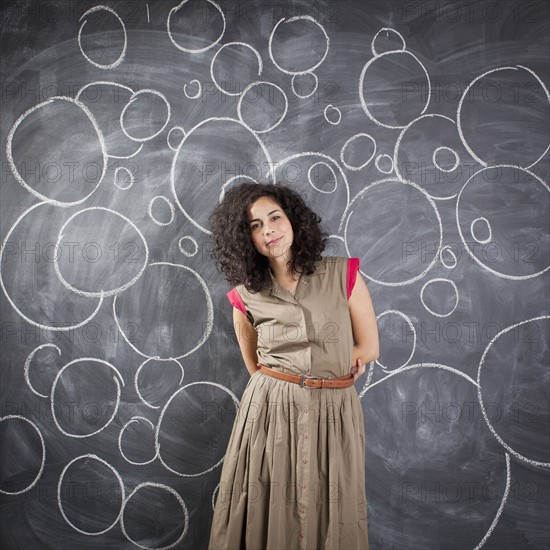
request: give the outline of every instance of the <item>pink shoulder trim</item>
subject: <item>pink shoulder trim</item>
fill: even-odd
[[[235,288],[230,291],[226,293],[227,296],[230,302],[233,306],[237,308],[246,316],[246,312],[244,304],[240,296]]]
[[[349,300],[350,297],[355,284],[357,273],[359,268],[360,258],[348,258],[347,277],[347,299]]]

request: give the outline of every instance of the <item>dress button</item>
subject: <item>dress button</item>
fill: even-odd
[[[305,489],[307,487],[306,484],[302,484],[302,488]]]
[[[304,439],[307,439],[308,438],[308,434],[306,432],[304,435]]]
[[[303,539],[304,538],[304,534],[302,533],[301,532],[299,536],[301,536],[299,537]]]
[[[307,464],[308,461],[306,461],[308,460],[304,458],[303,461],[304,464]]]
[[[308,413],[310,411],[307,409],[303,409],[304,414],[305,413]]]

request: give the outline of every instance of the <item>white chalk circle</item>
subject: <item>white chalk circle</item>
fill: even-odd
[[[149,201],[148,206],[148,213],[151,220],[157,225],[161,226],[165,226],[170,225],[173,221],[175,217],[175,208],[171,201],[168,198],[160,195],[154,197]],[[167,208],[169,214],[168,221],[161,221],[153,212],[153,208],[157,202],[165,204]]]
[[[174,155],[170,173],[170,183],[175,203],[190,223],[203,232],[209,234],[207,215],[211,207],[211,196],[218,196],[224,185],[236,176],[250,178],[254,180],[263,179],[272,184],[273,177],[268,172],[273,166],[270,154],[260,136],[240,120],[226,117],[215,117],[204,120],[189,130]],[[204,191],[197,194],[197,188]]]
[[[291,84],[292,90],[297,98],[304,99],[310,97],[317,91],[318,85],[318,78],[316,74],[311,72],[296,74],[292,75]]]
[[[200,449],[202,445],[196,446],[195,441],[202,440],[204,448],[204,438],[211,439],[219,436],[220,426],[229,417],[233,417],[233,413],[225,409],[221,399],[209,399],[205,402],[201,397],[201,392],[194,396],[197,387],[216,388],[228,394],[237,414],[239,409],[239,401],[235,394],[223,385],[205,381],[203,382],[193,382],[178,389],[171,397],[163,408],[159,418],[155,433],[156,449],[160,461],[167,470],[181,477],[198,477],[213,470],[222,463],[225,455],[212,465],[204,464],[205,460],[210,459],[212,453],[208,453],[208,458],[200,453],[192,453],[192,449]],[[183,462],[187,469],[194,457],[196,472],[180,472],[181,466],[175,462]],[[187,421],[189,427],[194,426],[192,430],[183,430],[182,419]],[[226,431],[229,436],[230,426],[226,425]],[[186,413],[192,417],[187,420]],[[195,422],[195,417],[201,421]],[[210,435],[218,432],[217,436]],[[164,446],[169,448],[163,450]]]
[[[358,133],[349,138],[344,144],[340,153],[340,159],[342,164],[349,170],[354,171],[358,171],[367,166],[372,160],[376,152],[376,141],[371,135],[364,133]],[[351,163],[351,157],[362,160],[366,156],[367,160],[362,162],[361,164]],[[364,138],[370,142],[367,146],[372,151],[367,150],[365,154],[363,151],[363,144],[365,140]]]
[[[46,455],[45,443],[42,433],[36,424],[30,420],[20,415],[7,415],[0,418],[0,423],[7,422],[1,427],[8,430],[11,425],[19,424],[21,426],[14,431],[13,438],[8,439],[3,433],[2,442],[4,449],[9,448],[10,452],[3,452],[2,469],[2,478],[10,470],[10,474],[15,477],[17,474],[12,468],[16,467],[18,471],[27,471],[27,469],[34,468],[35,464],[28,463],[28,455],[34,459],[36,456],[35,452],[29,454],[28,450],[37,447],[36,443],[29,440],[35,438],[35,433],[28,430],[27,423],[31,426],[38,435],[41,449],[40,465],[37,473],[33,480],[25,487],[18,491],[10,491],[0,488],[0,493],[8,495],[16,495],[24,493],[32,488],[40,478],[43,472]],[[2,486],[10,481],[6,479],[2,479]],[[9,460],[14,456],[14,460]],[[18,453],[18,445],[20,448]]]
[[[122,337],[135,352],[146,358],[154,358],[158,361],[171,361],[183,358],[197,351],[207,340],[213,328],[213,305],[209,289],[204,280],[197,272],[187,266],[165,262],[155,262],[147,265],[147,269],[138,283],[113,299],[113,316]],[[185,324],[181,320],[188,314],[193,316],[194,322]],[[142,299],[147,294],[147,301]],[[192,309],[188,308],[191,302]]]
[[[171,115],[171,110],[170,105],[164,94],[152,89],[143,89],[134,93],[120,114],[120,125],[125,135],[130,139],[137,142],[145,142],[155,137],[162,132],[168,123]],[[129,131],[129,127],[133,133],[138,132],[142,135],[131,135]],[[143,121],[147,121],[146,125]]]
[[[447,317],[452,314],[458,305],[459,299],[459,294],[457,286],[452,280],[444,278],[433,278],[425,283],[422,287],[420,293],[420,297],[422,304],[427,311],[433,315],[440,318]],[[425,296],[426,289],[434,295],[430,300],[435,303],[442,298],[436,297],[433,288],[437,283],[445,283],[451,287],[454,295],[454,303],[446,313],[439,313],[435,311],[426,304]],[[441,299],[446,302],[450,301],[446,295]]]
[[[170,10],[167,20],[167,32],[170,39],[174,46],[180,50],[187,53],[201,53],[207,51],[218,43],[222,38],[225,32],[226,24],[224,13],[218,4],[212,0],[204,0],[209,4],[203,3],[202,7],[199,2],[190,2],[188,6],[185,6],[190,0],[183,0],[182,2]],[[194,37],[190,30],[197,32],[197,22],[203,22],[203,28],[199,28],[198,32],[206,33],[215,31],[215,26],[209,17],[205,19],[204,14],[210,15],[211,10],[207,4],[214,7],[214,12],[218,17],[217,25],[222,27],[219,35],[206,46],[197,48],[183,45],[175,39],[182,40],[185,38],[191,41],[204,42],[210,39],[203,37]],[[189,24],[189,28],[181,30],[176,33],[174,29],[176,14],[183,21]],[[200,6],[194,17],[192,12],[193,8]],[[190,14],[185,12],[190,10]]]
[[[103,459],[94,454],[85,454],[76,457],[69,462],[63,469],[60,475],[57,488],[57,498],[58,506],[62,515],[65,520],[73,529],[82,534],[93,536],[104,534],[117,524],[121,517],[125,495],[124,485],[121,477],[115,468]],[[76,462],[84,459],[87,465],[91,460],[99,462],[110,469],[117,481],[121,496],[120,508],[114,521],[107,527],[100,531],[86,531],[80,528],[71,521],[67,516],[63,505],[62,492],[62,487],[64,479],[70,467]],[[90,523],[95,524],[98,522],[97,514],[88,513],[83,517],[91,518]],[[92,486],[105,486],[105,475],[103,474],[97,484],[89,484]],[[70,481],[71,487],[68,492],[72,495],[78,482]],[[109,492],[110,496],[109,504],[113,504],[113,492],[112,488]],[[74,497],[70,497],[72,509],[75,506]],[[102,510],[107,503],[107,502],[102,506]]]
[[[550,467],[548,452],[550,440],[548,427],[550,423],[549,394],[549,372],[550,365],[547,341],[550,316],[544,315],[517,323],[502,330],[492,338],[483,354],[478,368],[477,379],[479,404],[486,423],[498,442],[509,452],[519,460],[533,466]],[[491,377],[482,381],[482,369],[485,374],[490,369],[491,373],[485,375]],[[520,447],[526,449],[519,452]]]
[[[492,69],[475,78],[464,90],[457,109],[457,125],[459,133],[465,147],[475,160],[483,166],[499,164],[511,164],[529,168],[539,162],[550,148],[548,129],[550,122],[550,94],[544,83],[533,70],[520,65]]]
[[[120,519],[121,529],[128,541],[145,550],[167,550],[176,546],[183,540],[187,533],[189,525],[189,516],[187,508],[183,499],[173,488],[163,484],[151,482],[145,482],[139,484],[128,496],[124,501],[122,506]],[[125,521],[125,513],[131,499],[136,499],[135,495],[140,491],[150,487],[157,488],[174,496],[177,502],[182,509],[183,515],[183,528],[181,533],[175,541],[165,546],[158,546],[152,540],[149,547],[138,542],[129,535]],[[144,532],[142,538],[151,541],[151,532],[159,533],[159,525],[152,513],[159,510],[159,502],[147,496],[144,503],[152,503],[152,509],[150,513],[146,513],[143,517],[138,517],[138,513],[130,515],[135,522],[140,525]],[[159,536],[163,541],[168,534],[173,532],[170,527],[168,532]],[[162,521],[162,515],[157,519]],[[164,496],[161,501],[164,502],[165,498]],[[163,504],[162,509],[167,505]]]
[[[424,277],[435,265],[442,243],[442,224],[440,214],[434,201],[421,187],[411,182],[394,178],[387,178],[370,184],[354,197],[345,211],[339,226],[339,231],[343,231],[346,250],[349,257],[361,257],[361,273],[374,282],[387,286],[406,286]],[[437,247],[433,258],[428,264],[422,251],[422,243],[430,242]],[[361,249],[355,249],[361,241]]]
[[[139,416],[134,416],[122,427],[119,433],[118,442],[119,451],[124,459],[129,463],[135,465],[144,465],[152,463],[157,457],[156,453],[154,450],[154,434],[155,426],[149,419]],[[123,450],[123,439],[125,435],[128,440],[131,436],[131,434],[126,435],[126,431],[130,431],[130,427],[132,427],[136,433],[139,428],[140,430],[142,425],[145,425],[149,427],[151,431],[151,448],[154,452],[153,457],[146,461],[140,462],[131,460]],[[144,446],[147,436],[140,432],[134,436],[133,447],[140,449]]]
[[[30,377],[30,369],[31,363],[36,353],[42,349],[47,348],[52,348],[56,350],[59,356],[61,356],[61,349],[56,345],[51,343],[47,343],[38,346],[30,352],[25,361],[24,370],[24,377],[27,385],[32,392],[36,395],[43,398],[48,398],[48,394],[41,393],[36,390],[31,382]]]
[[[432,162],[435,167],[444,172],[452,172],[458,167],[460,160],[459,156],[456,151],[448,147],[440,146],[435,149],[432,156]],[[444,163],[440,160],[438,160],[438,155],[441,159],[441,152],[448,152],[455,158],[449,168],[449,163]]]
[[[117,67],[124,59],[127,47],[127,32],[123,21],[117,13],[116,11],[109,7],[104,5],[98,5],[86,11],[79,19],[79,22],[81,20],[90,14],[99,11],[106,11],[116,17],[122,28],[124,41],[121,53],[113,63],[105,64],[98,63],[91,59],[85,52],[82,43],[82,32],[88,21],[85,19],[80,26],[78,34],[78,42],[80,50],[83,55],[87,60],[89,62],[96,67],[103,69],[111,69]]]
[[[371,51],[374,56],[378,56],[384,53],[399,51],[405,51],[406,47],[406,43],[404,38],[399,32],[395,30],[390,28],[384,27],[379,30],[373,38],[371,45]],[[397,37],[397,38],[401,43],[400,47],[385,49],[385,51],[377,51],[375,45],[377,41],[380,47],[382,40],[379,34],[385,32],[388,39],[390,35],[393,38]]]
[[[124,381],[119,371],[111,364],[99,358],[83,357],[74,360],[65,365],[58,373],[55,378],[51,390],[50,399],[51,411],[54,422],[59,431],[68,437],[77,438],[84,438],[92,436],[104,430],[112,421],[116,415],[120,403],[121,385],[124,386]],[[90,433],[78,434],[63,429],[58,418],[58,411],[65,413],[69,418],[68,424],[74,425],[77,419],[72,417],[74,410],[69,414],[67,410],[61,407],[56,407],[56,390],[59,383],[61,391],[65,392],[68,401],[61,400],[63,404],[69,401],[74,408],[78,397],[82,402],[82,413],[83,423],[97,424],[97,420],[101,418],[108,409],[112,407],[113,411],[108,419],[96,430]],[[85,376],[87,376],[89,385],[95,386],[94,382],[103,383],[99,376],[99,372],[94,371],[94,376],[89,375],[91,367],[88,363],[105,366],[114,371],[112,378],[115,387],[114,406],[107,401],[91,401],[84,391]],[[84,374],[77,378],[76,384],[71,384],[68,374],[60,385],[60,380],[69,367],[74,366],[84,369]]]
[[[308,182],[315,190],[321,193],[330,194],[336,191],[338,183],[338,178],[334,169],[329,163],[322,161],[318,161],[310,166],[308,170]],[[327,182],[332,185],[329,189],[324,189],[319,186],[321,182]]]
[[[311,16],[297,16],[287,19],[283,17],[276,23],[269,37],[269,54],[272,61],[277,68],[284,73],[291,75],[311,73],[324,62],[329,50],[330,40],[323,26]],[[305,66],[296,65],[298,59],[302,59],[303,55],[297,56],[296,51],[303,53],[307,47],[311,54],[305,61]],[[316,43],[323,44],[323,52],[321,56],[315,49]],[[283,36],[286,32],[290,36]],[[285,24],[279,28],[283,22]]]
[[[471,221],[470,228],[470,232],[476,242],[483,244],[490,242],[492,238],[492,231],[491,226],[487,218],[483,217],[479,217]],[[476,233],[476,225],[478,226],[484,223],[487,236],[485,239],[481,239]]]
[[[224,94],[231,96],[238,96],[244,93],[250,84],[256,81],[257,77],[262,74],[263,68],[263,61],[257,49],[247,43],[241,42],[230,42],[225,44],[216,52],[212,58],[210,66],[210,73],[212,81],[218,90]],[[250,68],[246,62],[242,62],[243,53],[239,51],[241,48],[245,53],[248,50],[254,54],[257,65],[257,71],[255,72]],[[226,82],[225,78],[231,79],[232,83],[224,88],[219,82]],[[217,60],[221,53],[224,58],[223,60]],[[230,91],[226,88],[236,89],[236,91]],[[241,89],[243,82],[247,84]],[[229,64],[231,68],[228,71],[227,67]]]
[[[550,269],[550,235],[547,221],[550,214],[550,187],[537,175],[524,168],[511,165],[497,165],[480,169],[470,177],[459,192],[456,204],[456,221],[461,240],[470,257],[481,267],[499,277],[512,280],[523,280],[538,276]],[[481,221],[486,225],[491,241],[483,240],[475,234],[476,224]]]
[[[457,257],[455,253],[452,249],[450,245],[446,245],[441,248],[439,256],[441,264],[447,269],[451,269],[455,268],[458,262]],[[451,256],[452,263],[446,263],[445,255]]]
[[[58,331],[67,331],[82,327],[92,320],[100,308],[103,302],[103,296],[99,297],[94,309],[87,317],[72,324],[67,321],[66,315],[61,315],[57,326],[53,323],[51,310],[45,313],[35,302],[41,303],[44,298],[39,290],[35,289],[36,278],[38,273],[45,273],[45,280],[49,280],[48,291],[56,296],[58,305],[63,307],[62,311],[66,312],[70,308],[75,308],[80,315],[86,309],[84,301],[76,300],[73,293],[65,293],[62,282],[55,289],[56,282],[51,263],[59,257],[60,250],[57,244],[42,250],[44,261],[37,262],[33,269],[24,271],[20,268],[19,273],[14,276],[10,276],[19,266],[20,262],[10,261],[10,246],[16,246],[16,250],[26,242],[45,242],[51,245],[55,235],[55,225],[36,223],[41,220],[42,209],[50,207],[50,211],[44,219],[48,219],[48,214],[53,218],[55,209],[49,202],[42,202],[33,205],[23,212],[8,231],[0,250],[0,285],[8,301],[19,316],[30,324],[47,330]],[[33,315],[42,315],[46,318],[42,324],[25,313],[29,306],[27,297],[29,295],[38,297],[29,305],[34,308]],[[30,241],[31,235],[36,235],[36,241]],[[48,241],[47,236],[49,232],[52,241]],[[4,280],[6,271],[9,277]],[[51,254],[45,255],[47,249]]]
[[[361,72],[359,80],[359,97],[365,114],[378,125],[388,128],[403,128],[414,119],[425,112],[429,105],[431,94],[431,85],[429,76],[424,66],[415,55],[407,51],[390,51],[374,57],[366,63]],[[398,74],[400,79],[395,79]]]
[[[339,108],[335,107],[331,104],[330,104],[325,107],[324,112],[324,116],[326,121],[333,125],[337,125],[341,122],[342,114]]]
[[[432,198],[444,200],[454,199],[472,172],[468,167],[473,161],[464,148],[458,134],[455,121],[447,116],[436,114],[426,114],[420,116],[412,121],[402,130],[395,143],[393,158],[395,174],[399,177],[416,183],[426,190]],[[464,160],[464,166],[459,164],[460,159]]]
[[[179,251],[187,257],[191,257],[195,256],[198,252],[199,248],[197,241],[194,237],[190,236],[184,236],[179,239],[178,243],[178,247]],[[189,244],[189,248],[184,248],[184,242]]]
[[[375,165],[378,171],[384,174],[390,174],[393,170],[393,160],[391,156],[387,154],[378,154],[375,160]]]
[[[377,321],[385,326],[386,330],[381,330],[381,334],[385,334],[385,339],[391,340],[386,344],[382,343],[382,347],[392,351],[401,347],[404,341],[409,342],[409,337],[412,337],[411,349],[407,358],[401,364],[390,368],[391,367],[385,366],[378,358],[375,362],[385,371],[398,369],[408,364],[414,354],[416,347],[416,342],[417,338],[416,329],[409,316],[398,310],[386,310],[377,316]],[[379,321],[387,315],[391,320]],[[404,329],[403,322],[406,326],[406,333]]]
[[[73,248],[73,256],[61,256],[61,263],[57,256],[53,263],[56,274],[63,285],[79,295],[94,297],[102,297],[114,295],[130,287],[140,278],[148,262],[148,246],[141,232],[132,221],[121,214],[104,207],[91,207],[79,211],[70,216],[60,229],[56,244],[58,248]],[[138,246],[139,241],[142,245]]]
[[[7,137],[6,154],[9,166],[18,182],[34,196],[52,203],[56,206],[66,207],[80,204],[90,197],[99,186],[106,172],[108,159],[103,135],[91,111],[80,101],[67,97],[55,96],[29,109],[16,120]],[[38,166],[38,174],[33,170],[32,174],[36,184],[36,189],[27,183],[17,167],[26,165]]]
[[[130,189],[133,185],[135,181],[134,175],[131,170],[126,167],[119,167],[115,169],[114,176],[114,184],[118,189],[122,190],[126,190]],[[120,184],[121,179],[122,180],[126,181],[126,184]]]
[[[136,392],[142,402],[147,406],[153,409],[159,409],[161,405],[154,405],[143,396],[143,391],[140,387],[140,381],[139,377],[143,370],[149,368],[150,372],[149,374],[146,370],[145,377],[149,383],[154,382],[152,383],[162,384],[163,375],[166,375],[166,367],[164,367],[165,362],[162,363],[163,367],[162,371],[159,373],[155,373],[153,369],[154,365],[148,364],[157,358],[149,358],[139,366],[134,377],[134,383]],[[183,367],[179,361],[173,360],[172,362],[177,366],[180,375],[179,380],[175,385],[176,387],[180,385],[184,377],[184,371]],[[174,393],[169,388],[170,394]]]
[[[288,108],[288,100],[285,93],[282,88],[272,83],[264,81],[258,81],[250,84],[245,88],[239,99],[237,107],[238,116],[240,121],[256,133],[266,133],[277,127],[283,120],[286,115]]]
[[[193,79],[188,83],[190,84],[186,83],[184,85],[184,92],[185,96],[189,99],[196,99],[200,97],[202,92],[202,86],[201,82],[197,79]],[[194,94],[190,94],[187,89],[188,85],[190,86],[193,85],[196,89],[196,90]]]
[[[176,151],[181,144],[185,137],[186,133],[183,127],[179,126],[173,126],[169,131],[167,135],[167,144],[172,151]],[[172,136],[178,132],[181,134],[177,139]],[[172,143],[177,140],[177,144]]]

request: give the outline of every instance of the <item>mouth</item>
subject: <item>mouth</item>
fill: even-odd
[[[266,245],[270,246],[278,244],[282,238],[282,237],[277,238],[279,239],[275,239],[267,243],[269,244]]]

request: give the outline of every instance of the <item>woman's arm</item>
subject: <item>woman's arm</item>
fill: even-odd
[[[258,369],[257,346],[257,333],[253,326],[242,312],[234,306],[233,311],[233,321],[235,332],[246,368],[252,376]]]
[[[353,350],[352,364],[355,365],[358,358],[360,358],[363,364],[368,363],[378,358],[379,354],[379,340],[377,322],[371,299],[370,294],[366,285],[359,272],[358,274],[348,303],[352,325],[354,343]]]

